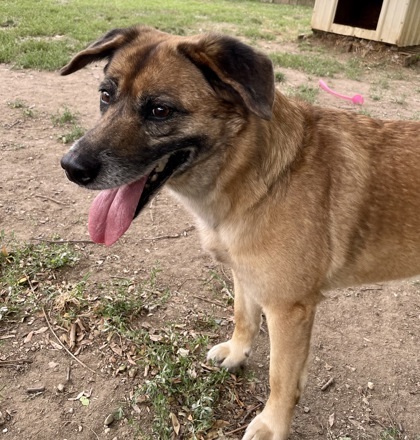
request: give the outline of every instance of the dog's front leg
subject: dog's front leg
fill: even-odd
[[[286,440],[288,435],[295,405],[298,401],[306,381],[306,368],[309,349],[311,332],[315,313],[316,304],[303,302],[295,303],[281,303],[271,304],[267,307],[263,307],[264,314],[266,315],[270,339],[270,386],[271,390],[269,398],[263,411],[249,425],[242,440]]]
[[[208,359],[214,361],[224,367],[232,371],[240,367],[250,355],[253,343],[259,331],[261,322],[262,309],[254,300],[251,295],[247,295],[244,288],[233,272],[234,284],[234,305],[235,327],[232,337],[229,341],[214,346],[208,353]]]

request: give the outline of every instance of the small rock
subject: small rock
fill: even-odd
[[[104,433],[107,434],[112,430],[108,427],[104,429]]]
[[[61,393],[64,391],[65,387],[64,385],[60,383],[60,384],[57,385],[57,391]]]
[[[303,409],[304,413],[309,413],[310,412],[310,408],[305,406]]]
[[[113,413],[109,414],[106,418],[104,422],[104,425],[107,426],[111,425],[114,421],[115,419],[113,414],[111,414]]]
[[[78,431],[81,432],[83,431],[83,426],[80,425],[78,428]]]
[[[69,408],[68,412],[69,414],[73,414],[74,412],[74,408]]]
[[[374,384],[372,382],[368,382],[367,387],[372,390],[374,389]]]
[[[130,378],[135,378],[138,373],[138,369],[136,368],[130,368],[128,374]]]

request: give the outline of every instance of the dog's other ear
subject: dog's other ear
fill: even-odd
[[[228,85],[239,95],[249,110],[263,119],[271,119],[275,90],[273,66],[268,57],[236,39],[229,37],[210,34],[203,37],[194,43],[179,43],[178,50],[200,68],[207,79],[217,92],[220,88],[220,80],[224,85],[224,89]]]
[[[111,30],[99,39],[77,54],[73,58],[69,63],[60,70],[60,75],[68,75],[78,70],[95,61],[110,57],[115,51],[136,38],[139,34],[139,28],[133,27],[132,28],[118,29]]]

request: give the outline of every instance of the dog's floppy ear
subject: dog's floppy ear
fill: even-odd
[[[208,34],[194,43],[188,42],[178,44],[178,50],[200,68],[207,79],[216,90],[220,89],[220,82],[232,88],[241,98],[248,109],[261,118],[266,119],[271,119],[275,91],[273,67],[268,57],[234,38],[212,34]]]
[[[111,30],[99,39],[77,54],[73,58],[69,63],[60,70],[60,75],[68,75],[78,70],[95,61],[110,57],[115,51],[136,38],[139,34],[139,29],[133,26],[132,28],[118,29]]]

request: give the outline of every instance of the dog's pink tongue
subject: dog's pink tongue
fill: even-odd
[[[88,228],[91,239],[97,243],[103,243],[108,246],[116,242],[130,226],[135,214],[136,209],[146,181],[148,177],[144,177],[137,181],[119,188],[101,191],[92,204],[89,213]]]

